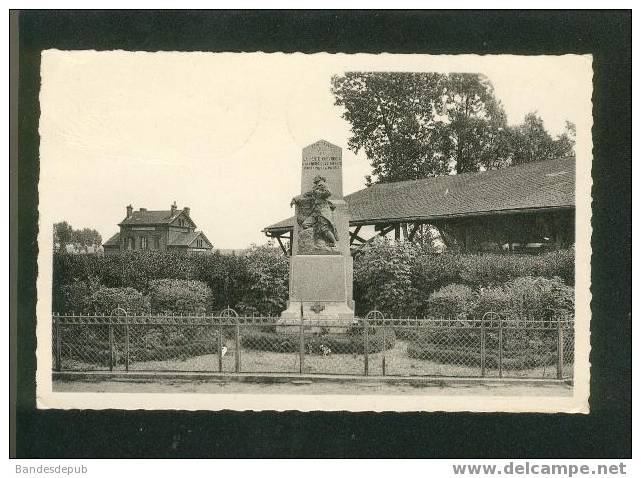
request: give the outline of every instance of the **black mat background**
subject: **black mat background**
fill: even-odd
[[[16,456],[21,457],[629,457],[631,453],[631,15],[629,11],[589,12],[388,11],[352,12],[312,11],[294,12],[272,11],[21,11],[20,16],[19,150],[18,189],[12,189],[11,200],[18,200],[18,277],[11,280],[12,287],[18,287],[18,306],[17,377]],[[591,415],[431,413],[266,413],[138,411],[35,411],[35,287],[37,250],[39,74],[40,51],[47,48],[84,49],[328,52],[535,54],[592,53],[594,57],[594,115],[592,307]]]

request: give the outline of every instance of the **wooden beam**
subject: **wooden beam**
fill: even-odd
[[[396,242],[400,241],[400,223],[394,226],[394,238]]]
[[[365,239],[359,236],[352,233],[350,233],[350,245],[352,245],[355,239],[361,243],[365,243],[366,241]]]
[[[393,225],[391,225],[382,230],[376,235],[367,240],[362,244],[359,245],[356,249],[352,251],[352,255],[356,255],[364,246],[370,243],[376,239],[378,237],[382,237],[386,235],[388,233],[396,227]]]
[[[285,255],[288,255],[288,252],[283,243],[281,240],[281,236],[275,236],[281,248]]]
[[[408,226],[406,222],[401,224],[402,231],[403,235],[403,240],[406,241],[408,240],[408,235],[409,237],[408,230]]]
[[[414,226],[411,231],[408,239],[409,241],[413,241],[413,239],[416,233],[421,225],[421,223],[415,223]]]
[[[350,245],[352,245],[354,241],[355,240],[359,240],[360,242],[364,242],[364,239],[363,239],[357,235],[362,227],[363,226],[357,226],[354,232],[349,232],[350,236]]]

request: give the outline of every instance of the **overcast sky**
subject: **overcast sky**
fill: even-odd
[[[548,57],[484,56],[241,54],[47,51],[43,53],[40,134],[41,169],[40,192],[41,230],[50,236],[52,222],[67,220],[76,228],[91,227],[99,231],[105,241],[118,230],[117,225],[124,217],[126,204],[153,210],[168,209],[174,200],[181,207],[188,206],[197,225],[218,248],[240,248],[265,241],[261,228],[291,215],[290,200],[300,189],[301,148],[322,138],[343,148],[344,194],[363,188],[365,175],[370,173],[369,163],[362,153],[356,156],[346,148],[350,125],[341,118],[342,108],[336,107],[329,89],[331,76],[349,71],[403,71],[476,72],[488,75],[512,125],[521,122],[527,112],[537,111],[553,135],[561,132],[567,119],[577,124],[577,141],[589,141],[591,65],[589,57],[570,56]]]

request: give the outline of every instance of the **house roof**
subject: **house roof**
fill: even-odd
[[[514,212],[552,208],[575,208],[575,159],[568,158],[528,163],[496,170],[389,183],[378,183],[344,197],[349,206],[350,225],[369,224],[384,222],[398,222],[402,220],[431,220],[506,212]],[[264,232],[276,232],[293,227],[294,218],[290,217],[265,228]]]
[[[203,238],[207,243],[206,247],[209,248],[213,247],[211,243],[207,238],[202,231],[194,231],[187,233],[181,234],[175,237],[172,242],[168,243],[167,246],[180,247],[188,247],[199,237]]]
[[[119,225],[155,225],[168,224],[172,222],[183,213],[183,210],[177,210],[173,215],[171,210],[159,210],[154,211],[150,210],[135,210],[129,218],[125,218]],[[191,221],[194,222],[187,215],[186,217]]]
[[[116,233],[109,239],[104,243],[103,242],[103,247],[115,246],[119,246],[119,243],[120,233]]]

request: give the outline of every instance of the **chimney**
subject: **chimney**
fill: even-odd
[[[171,206],[171,216],[174,217],[172,216],[176,215],[177,210],[177,206],[175,200]]]
[[[130,218],[132,216],[133,212],[133,208],[131,204],[126,207],[126,218]]]
[[[148,210],[145,208],[140,208],[139,211],[141,212],[145,212]]]
[[[190,213],[190,208],[188,207],[184,207],[183,210],[184,215],[188,217],[189,217]]]

